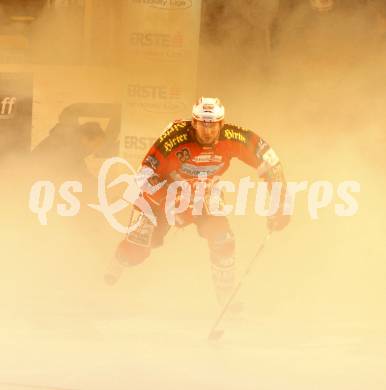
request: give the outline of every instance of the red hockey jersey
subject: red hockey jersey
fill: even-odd
[[[267,180],[284,181],[278,157],[265,141],[252,131],[232,124],[226,124],[222,127],[218,141],[212,146],[204,146],[198,143],[191,121],[176,121],[165,130],[151,148],[145,157],[142,164],[154,170],[153,183],[166,179],[168,182],[176,180],[184,180],[193,181],[198,179],[199,175],[205,174],[208,179],[220,176],[228,169],[232,158],[237,158],[260,171],[260,175]]]

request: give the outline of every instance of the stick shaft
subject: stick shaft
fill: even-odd
[[[215,321],[212,327],[209,335],[211,335],[216,329],[222,320],[226,313],[230,305],[239,291],[246,276],[250,273],[255,262],[258,257],[264,248],[266,243],[271,236],[271,232],[269,232],[263,241],[260,245],[257,251],[247,266],[245,271],[241,278],[229,297]]]

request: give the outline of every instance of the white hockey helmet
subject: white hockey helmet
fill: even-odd
[[[315,10],[319,12],[326,12],[332,10],[333,6],[334,8],[335,1],[333,0],[310,0],[311,7]]]
[[[224,106],[222,105],[220,100],[217,98],[201,97],[193,107],[192,114],[193,119],[200,121],[207,122],[219,122],[224,120],[225,112]]]

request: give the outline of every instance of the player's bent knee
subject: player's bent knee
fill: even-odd
[[[212,258],[214,262],[221,260],[219,259],[229,258],[233,257],[235,252],[235,242],[233,234],[228,232],[224,235],[216,237],[209,245],[212,254]]]
[[[129,266],[135,266],[141,264],[150,254],[150,248],[148,247],[138,245],[129,241],[125,237],[125,239],[121,241],[117,248],[115,255],[117,259],[122,265]]]

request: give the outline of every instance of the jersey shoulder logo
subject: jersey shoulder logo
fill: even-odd
[[[239,126],[232,124],[225,124],[222,129],[220,135],[220,140],[228,140],[238,142],[243,144],[247,144],[251,137],[252,132],[249,130]]]
[[[191,136],[189,131],[191,127],[191,121],[179,121],[171,124],[161,135],[157,140],[155,145],[165,157],[169,155],[176,147],[182,144],[187,143],[191,141]]]

